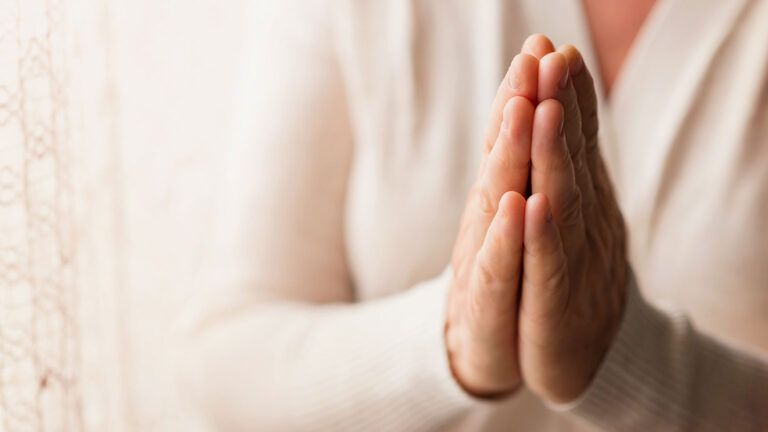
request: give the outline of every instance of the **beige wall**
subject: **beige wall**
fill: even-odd
[[[172,356],[165,355],[171,344],[171,320],[189,293],[205,246],[205,231],[211,217],[214,189],[227,136],[227,122],[232,111],[237,73],[236,65],[243,45],[247,15],[247,0],[110,0],[110,15],[113,21],[115,80],[117,84],[117,123],[119,142],[119,158],[124,174],[121,181],[123,235],[120,240],[123,248],[118,258],[122,263],[122,302],[125,308],[127,418],[131,430],[152,431],[191,430],[187,415],[179,409],[174,386]]]

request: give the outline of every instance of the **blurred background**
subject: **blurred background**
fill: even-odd
[[[237,79],[237,66],[250,23],[248,0],[0,0],[0,269],[0,431],[135,431],[204,430],[203,426],[183,406],[174,383],[173,321],[191,291],[205,246],[205,238],[213,208],[213,190],[221,169],[220,150],[225,144]]]

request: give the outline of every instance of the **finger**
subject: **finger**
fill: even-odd
[[[564,112],[561,104],[557,100],[549,99],[540,103],[535,110],[531,154],[531,180],[533,193],[543,193],[548,197],[556,223],[560,231],[568,258],[575,261],[585,238],[581,206],[581,193],[575,182],[574,173],[563,130]]]
[[[480,180],[481,185],[484,191],[488,196],[488,203],[494,206],[488,210],[495,211],[495,206],[504,192],[513,191],[524,194],[528,180],[530,165],[530,157],[534,111],[533,104],[525,98],[516,96],[508,101],[503,112],[504,118],[496,141],[487,160],[485,170]]]
[[[522,48],[522,52],[530,55],[538,59],[540,59],[549,53],[553,52],[555,49],[553,44],[549,38],[542,34],[531,34],[524,42]]]
[[[557,324],[564,314],[568,305],[570,293],[566,258],[561,240],[548,199],[544,194],[536,193],[527,200],[525,212],[524,243],[522,295],[520,307],[522,319],[539,323]],[[535,329],[546,331],[547,329],[536,326],[533,334],[526,329],[526,336],[541,340]]]
[[[497,211],[477,256],[475,271],[476,283],[471,285],[475,288],[475,303],[480,311],[493,312],[482,314],[488,317],[495,317],[506,318],[514,314],[517,309],[515,305],[520,277],[523,251],[525,200],[518,192],[507,192],[502,196]]]
[[[528,99],[515,96],[508,101],[503,111],[504,119],[496,141],[488,157],[482,173],[475,190],[476,199],[474,204],[475,212],[475,218],[473,225],[475,246],[479,247],[485,237],[489,225],[497,210],[497,206],[503,194],[508,191],[515,191],[521,194],[525,192],[528,181],[530,169],[530,156],[534,111],[534,107]]]
[[[529,55],[523,54],[519,54],[513,58],[507,72],[498,89],[492,105],[489,123],[486,129],[484,151],[486,155],[490,152],[498,136],[503,117],[503,108],[512,97],[521,96],[533,102],[536,100],[538,67],[538,60]]]
[[[582,132],[582,125],[581,112],[577,93],[570,79],[568,59],[558,51],[545,55],[540,61],[538,96],[540,101],[548,99],[557,99],[564,108],[565,113],[564,130],[575,173],[576,182],[582,193],[582,205],[585,211],[591,212],[591,208],[594,202],[593,182],[586,161],[584,136]]]
[[[567,59],[572,84],[576,92],[582,121],[582,134],[585,141],[585,157],[592,181],[595,197],[595,203],[590,224],[590,230],[597,220],[602,218],[596,214],[601,213],[603,219],[622,220],[621,214],[616,203],[613,188],[598,145],[599,120],[598,115],[598,104],[594,80],[580,52],[571,45],[564,45],[558,49]],[[615,238],[623,238],[623,224],[615,224]]]
[[[566,59],[572,84],[577,97],[581,120],[581,128],[584,139],[586,158],[590,170],[593,174],[597,168],[596,164],[598,157],[598,132],[599,128],[598,113],[598,105],[594,82],[593,78],[586,65],[580,52],[573,45],[565,45],[557,49]]]

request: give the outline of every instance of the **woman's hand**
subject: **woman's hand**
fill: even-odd
[[[539,103],[535,112],[531,156],[532,195],[526,203],[524,238],[523,278],[519,318],[519,349],[521,374],[526,385],[544,400],[556,403],[572,401],[587,388],[612,342],[620,324],[628,275],[625,228],[597,144],[597,107],[593,81],[578,51],[570,45],[552,53],[551,43],[541,35],[527,40],[525,50],[540,58],[538,90]]]
[[[529,180],[530,155],[534,110],[538,83],[537,78],[539,63],[535,57],[525,54],[521,54],[514,58],[505,78],[499,88],[493,105],[484,145],[485,154],[479,176],[469,196],[462,219],[460,231],[454,248],[452,262],[454,277],[449,299],[446,322],[446,342],[452,370],[457,380],[465,390],[478,396],[492,396],[505,394],[517,388],[521,381],[518,363],[517,336],[517,311],[523,249],[523,224],[525,201],[523,197]]]
[[[513,61],[495,99],[486,137],[486,154],[478,180],[467,203],[453,256],[454,284],[450,293],[446,327],[446,341],[455,378],[468,392],[482,397],[509,394],[523,382],[543,399],[554,403],[571,401],[585,390],[610,346],[621,319],[627,273],[624,225],[597,147],[597,105],[592,79],[577,50],[566,45],[556,53],[549,39],[537,35],[527,39],[522,52]],[[533,194],[526,203],[523,197],[530,179]],[[538,102],[535,110],[530,100]]]

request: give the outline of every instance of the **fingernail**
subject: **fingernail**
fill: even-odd
[[[503,109],[502,118],[502,123],[501,127],[503,132],[508,132],[511,126],[511,113],[512,109],[511,106],[512,102],[510,99],[505,105]]]
[[[517,70],[515,65],[513,61],[508,72],[507,77],[508,84],[511,89],[515,90],[519,90],[521,86],[521,82],[518,76]]]
[[[566,70],[561,78],[559,82],[559,87],[560,89],[564,89],[567,85],[568,84],[569,74],[567,70]]]
[[[511,62],[507,74],[507,81],[510,88],[514,90],[518,90],[521,88],[522,84],[519,77],[518,68],[518,59],[519,55],[516,55]]]

